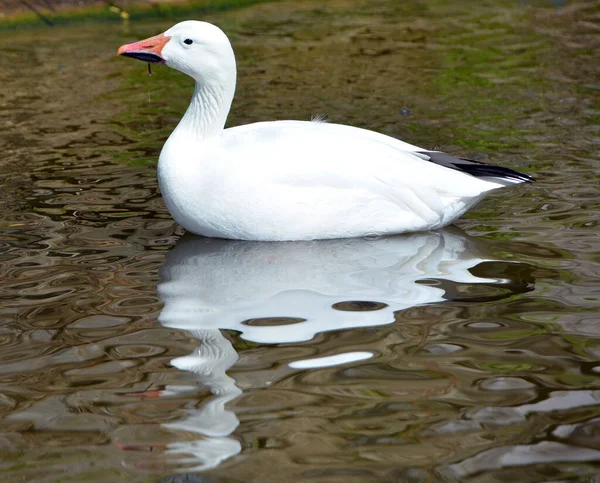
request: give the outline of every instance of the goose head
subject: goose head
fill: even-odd
[[[150,38],[133,43],[124,45],[119,48],[117,54],[137,59],[144,62],[164,64],[192,77],[198,84],[225,83],[235,83],[236,71],[235,57],[229,40],[223,31],[216,26],[206,22],[189,20],[176,24],[165,32]]]

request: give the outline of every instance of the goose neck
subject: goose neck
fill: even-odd
[[[234,93],[229,93],[225,87],[217,83],[196,83],[194,92],[189,106],[184,116],[173,134],[182,134],[187,137],[199,140],[205,139],[219,134],[223,131]]]

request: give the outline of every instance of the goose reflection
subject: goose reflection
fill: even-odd
[[[475,277],[469,270],[489,258],[483,257],[472,239],[455,230],[441,231],[375,239],[350,239],[307,242],[252,242],[190,237],[184,237],[168,255],[165,265],[161,268],[158,292],[165,305],[158,320],[165,326],[187,330],[200,341],[198,348],[190,355],[173,359],[172,364],[180,369],[194,373],[198,384],[207,387],[213,395],[212,399],[183,420],[163,426],[174,430],[203,434],[203,439],[171,444],[167,453],[190,456],[177,462],[195,465],[185,471],[198,471],[212,468],[241,451],[240,442],[230,436],[239,424],[235,414],[224,406],[242,392],[225,372],[237,361],[238,355],[220,329],[238,330],[244,339],[259,343],[290,343],[310,340],[319,332],[394,323],[394,312],[417,305],[442,302],[445,294],[442,288],[421,282],[428,279],[444,280],[461,283],[502,283],[500,279]],[[341,364],[372,357],[370,352],[348,352],[329,357],[296,361],[290,364],[294,370]],[[167,387],[165,395],[190,390],[183,387]]]
[[[165,305],[158,320],[165,326],[183,329],[227,329],[239,331],[244,339],[259,343],[289,343],[311,340],[318,332],[393,323],[395,311],[422,304],[444,301],[444,289],[418,282],[427,279],[444,279],[462,283],[496,282],[473,276],[468,270],[483,261],[472,240],[458,231],[444,231],[375,239],[330,240],[309,242],[251,242],[193,237],[185,238],[170,252],[162,269],[158,292]]]

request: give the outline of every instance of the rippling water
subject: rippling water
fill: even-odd
[[[231,36],[239,61],[239,84],[230,124],[325,114],[333,121],[373,128],[420,145],[505,164],[537,176],[535,185],[500,191],[448,230],[390,238],[292,243],[233,242],[184,236],[168,215],[157,190],[154,163],[164,140],[185,108],[192,90],[188,79],[159,66],[149,79],[142,64],[112,57],[120,44],[165,30],[175,19],[138,23],[2,32],[3,60],[0,75],[1,146],[0,235],[2,318],[0,329],[0,469],[3,481],[189,482],[595,481],[600,453],[600,379],[599,278],[600,2],[594,1],[397,2],[333,0],[329,2],[279,2],[203,17],[224,27]]]

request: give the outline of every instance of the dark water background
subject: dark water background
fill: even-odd
[[[173,20],[0,31],[1,180],[0,469],[2,481],[193,482],[597,481],[600,452],[600,332],[599,319],[600,1],[336,1],[271,3],[202,17],[218,24],[229,33],[238,57],[239,83],[229,124],[326,114],[330,120],[378,130],[413,143],[510,166],[536,176],[537,184],[499,191],[446,231],[387,239],[278,244],[211,241],[185,236],[170,218],[158,194],[154,165],[162,144],[186,107],[192,88],[186,77],[159,66],[149,79],[144,64],[114,57],[117,46],[167,29]]]

